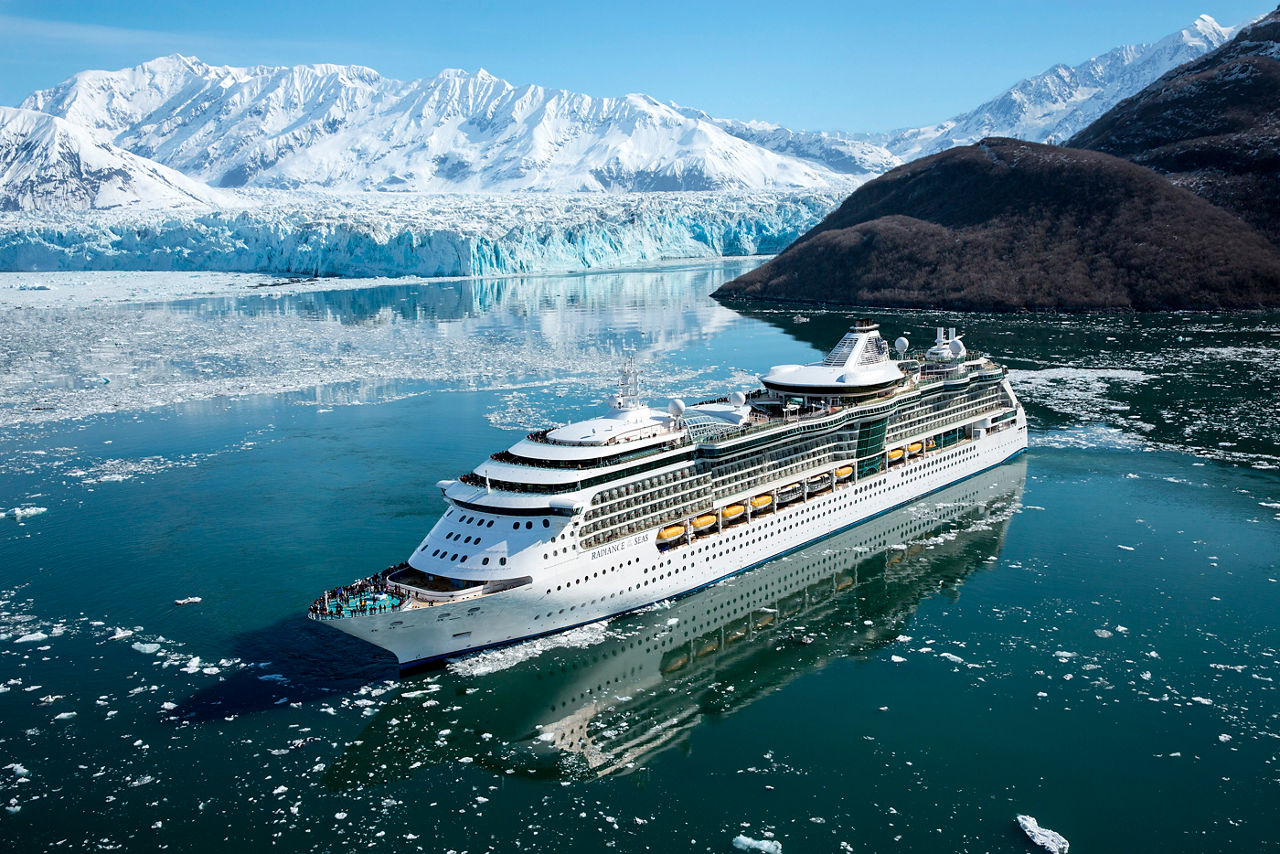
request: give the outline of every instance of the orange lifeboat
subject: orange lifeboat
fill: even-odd
[[[657,539],[660,542],[669,542],[682,536],[685,532],[685,526],[677,524],[663,528],[658,532]]]

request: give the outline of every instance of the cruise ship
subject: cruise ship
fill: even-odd
[[[761,378],[762,388],[690,405],[676,398],[663,410],[642,403],[634,364],[624,367],[619,388],[604,415],[531,434],[457,479],[438,483],[448,508],[406,562],[321,596],[310,607],[310,617],[393,652],[403,668],[550,633],[632,611],[700,588],[841,531],[999,464],[1026,450],[1027,420],[1001,365],[970,353],[954,329],[938,328],[934,345],[912,356],[908,340],[898,337],[892,350],[873,321],[858,321],[820,362],[775,366]]]
[[[549,780],[580,779],[634,773],[668,750],[687,748],[691,733],[708,718],[729,715],[841,658],[882,658],[901,640],[921,603],[939,594],[955,599],[971,574],[996,566],[1011,519],[1020,506],[1027,466],[1022,458],[967,479],[782,558],[670,603],[613,620],[606,629],[548,640],[548,654],[503,655],[460,662],[452,673],[407,680],[325,772],[324,783],[338,790],[365,789],[466,759],[495,772]]]

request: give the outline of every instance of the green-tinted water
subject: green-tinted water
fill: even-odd
[[[306,294],[0,311],[5,357],[0,383],[0,506],[48,509],[0,523],[0,840],[13,850],[344,850],[464,851],[730,850],[738,834],[796,851],[1029,851],[1012,818],[1023,811],[1070,838],[1074,850],[1232,851],[1276,847],[1280,776],[1280,632],[1280,493],[1278,423],[1280,320],[1275,315],[1112,318],[945,316],[935,322],[962,327],[969,347],[1007,362],[1033,421],[1032,449],[1020,462],[667,607],[473,658],[400,682],[387,655],[303,618],[317,592],[404,558],[443,508],[434,482],[460,473],[531,428],[583,414],[608,393],[620,353],[637,350],[654,401],[744,389],[770,364],[811,360],[847,327],[848,313],[729,311],[705,297],[741,263],[540,280],[375,287]],[[887,334],[928,344],[933,316],[875,311]]]

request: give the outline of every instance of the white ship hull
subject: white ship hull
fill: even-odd
[[[662,550],[657,542],[657,528],[643,531],[589,551],[567,553],[550,561],[527,585],[462,601],[331,620],[326,624],[391,651],[403,666],[415,665],[543,635],[604,619],[693,591],[834,534],[1007,461],[1027,448],[1027,418],[1019,405],[1014,419],[1001,429],[975,436],[954,446],[922,453],[875,475],[772,510],[755,513],[753,517],[678,547]]]

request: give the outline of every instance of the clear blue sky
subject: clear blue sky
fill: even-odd
[[[804,129],[878,130],[927,124],[973,107],[1019,80],[1059,62],[1075,64],[1120,44],[1150,42],[1189,24],[1203,12],[1229,27],[1273,10],[1275,0],[1056,0],[961,2],[886,2],[787,0],[708,3],[691,0],[512,2],[493,0],[318,0],[294,3],[249,0],[0,0],[0,104],[15,105],[30,91],[52,85],[85,68],[120,68],[177,51],[217,65],[355,63],[401,79],[429,76],[446,67],[483,68],[518,85],[532,83],[601,96],[639,92],[725,117],[766,120]]]

